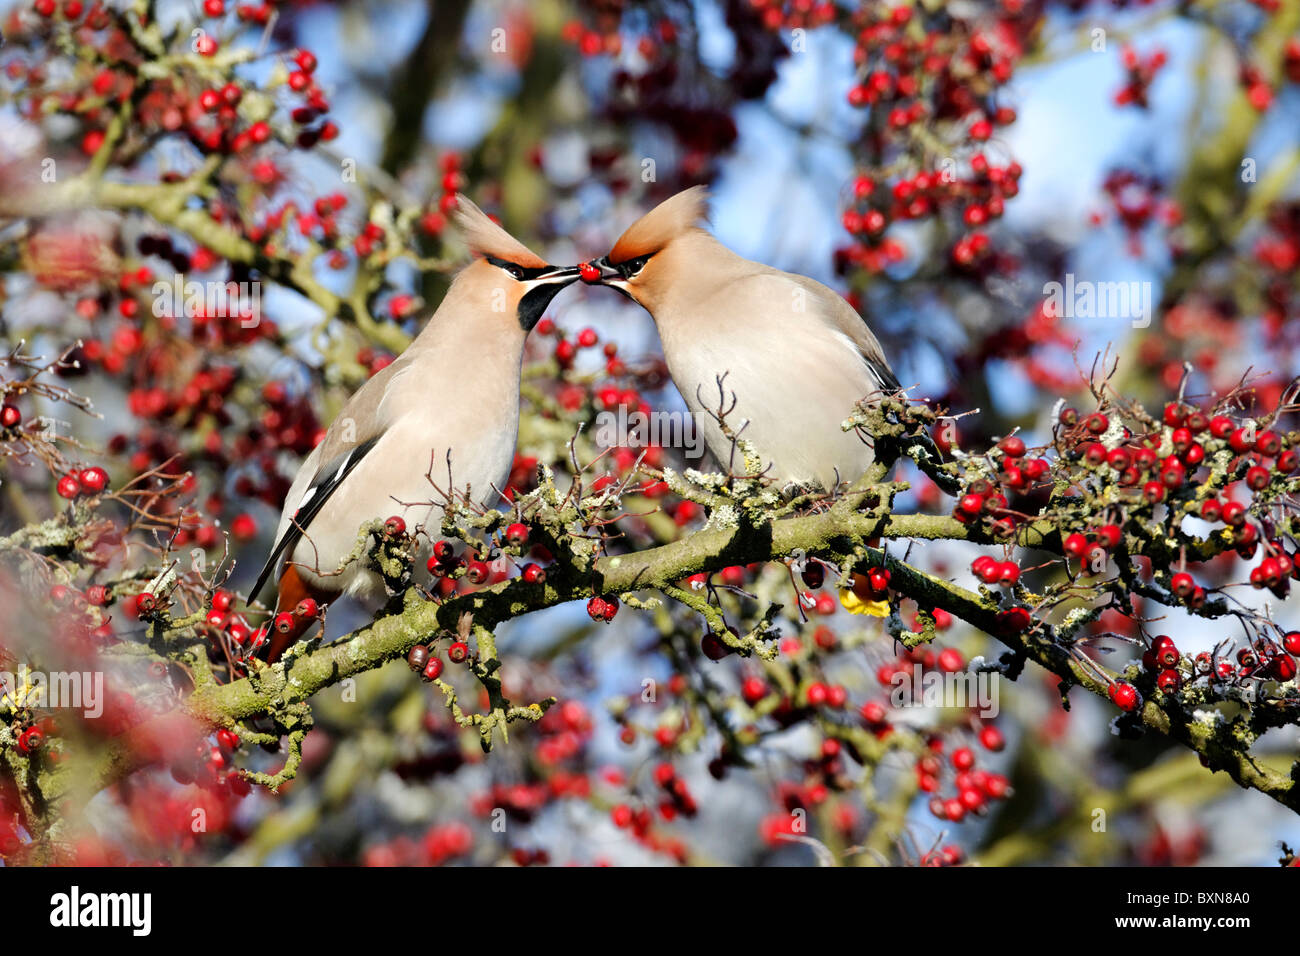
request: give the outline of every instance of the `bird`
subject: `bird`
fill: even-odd
[[[557,293],[580,277],[577,267],[551,265],[492,220],[468,198],[458,194],[450,219],[474,258],[455,275],[439,306],[407,348],[353,394],[299,469],[286,497],[273,547],[248,597],[251,603],[273,575],[277,579],[276,626],[272,630],[266,659],[272,663],[312,624],[309,614],[292,614],[305,597],[322,604],[346,594],[376,611],[386,599],[383,580],[364,558],[342,565],[355,549],[360,527],[369,520],[400,517],[408,528],[436,529],[425,536],[416,569],[423,569],[441,518],[443,497],[454,490],[481,507],[496,507],[511,470],[518,431],[520,379],[525,340]]]
[[[872,445],[840,427],[858,401],[900,392],[900,384],[867,322],[844,298],[818,281],[746,259],[727,248],[700,224],[706,220],[708,191],[697,185],[668,198],[627,228],[606,255],[579,265],[585,283],[612,287],[648,310],[657,328],[666,364],[713,458],[725,466],[732,460],[733,443],[715,417],[725,409],[727,428],[749,442],[767,468],[766,474],[784,489],[830,489],[863,475],[874,459]]]

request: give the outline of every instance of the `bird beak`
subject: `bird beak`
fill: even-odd
[[[581,274],[578,266],[549,266],[546,270],[538,272],[527,281],[531,288],[543,285],[556,285],[561,288],[578,279]]]
[[[580,265],[581,277],[587,284],[603,284],[616,286],[624,281],[621,272],[610,264],[607,255]]]

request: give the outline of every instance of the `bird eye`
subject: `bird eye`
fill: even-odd
[[[507,264],[505,268],[508,273],[516,280],[522,280],[524,276],[523,269],[519,266],[512,264]]]
[[[639,274],[647,263],[650,256],[646,255],[630,260],[623,264],[621,268],[625,276],[630,278]]]

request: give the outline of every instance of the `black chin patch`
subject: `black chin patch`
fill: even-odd
[[[520,300],[517,311],[518,321],[525,332],[531,331],[540,320],[544,312],[556,295],[565,287],[566,283],[560,282],[554,282],[539,285],[526,292]]]

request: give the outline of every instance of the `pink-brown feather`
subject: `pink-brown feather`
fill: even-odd
[[[464,195],[457,195],[457,204],[452,214],[452,220],[474,254],[495,257],[528,268],[545,268],[548,263],[505,230]]]
[[[673,239],[699,227],[700,222],[707,219],[708,190],[703,186],[694,186],[680,192],[661,203],[630,226],[617,240],[608,257],[611,263],[616,264],[645,255],[652,255],[660,251]]]

